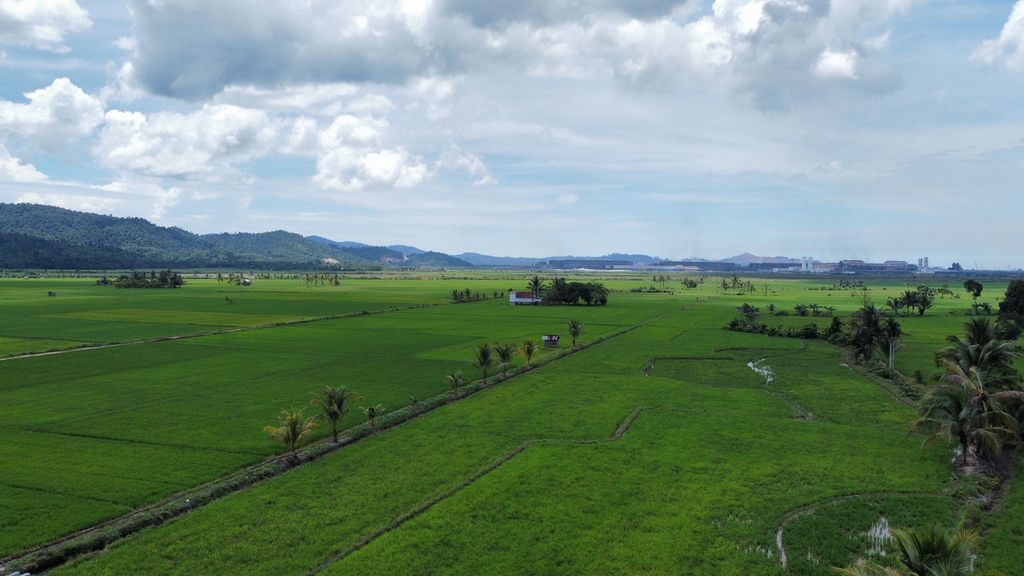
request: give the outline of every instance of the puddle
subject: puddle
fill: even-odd
[[[766,358],[762,358],[761,360],[748,362],[746,366],[756,373],[762,376],[765,380],[765,385],[771,384],[775,377],[775,374],[771,367],[763,363],[765,362]]]
[[[892,539],[890,531],[890,525],[885,517],[881,517],[869,530],[867,534],[868,542],[870,547],[866,553],[870,556],[886,556],[886,548]]]

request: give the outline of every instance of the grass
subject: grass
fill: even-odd
[[[669,295],[614,293],[606,309],[511,307],[498,302],[438,306],[221,335],[0,362],[0,415],[7,433],[0,449],[4,461],[21,462],[21,488],[0,483],[4,517],[16,518],[16,529],[0,528],[0,555],[29,546],[258,461],[277,450],[259,431],[282,406],[302,406],[326,384],[346,384],[390,409],[444,390],[443,374],[458,369],[475,376],[468,364],[475,344],[563,333],[567,317],[582,319],[586,341],[670,311],[667,317],[397,427],[139,534],[57,570],[57,574],[186,573],[304,573],[322,566],[324,574],[401,573],[409,574],[782,573],[775,537],[780,524],[808,505],[847,498],[789,519],[784,540],[791,574],[828,574],[829,565],[852,562],[867,553],[863,533],[884,514],[894,525],[956,518],[956,502],[948,495],[948,449],[920,450],[920,439],[905,435],[913,411],[843,365],[840,351],[823,343],[736,333],[721,329],[744,301],[759,306],[767,323],[831,322],[831,318],[768,317],[767,303],[791,310],[798,303],[834,304],[844,320],[861,302],[847,291],[819,291],[824,282],[769,281],[769,294],[723,295],[710,286]],[[110,291],[82,284],[63,289],[99,303],[71,311],[86,331],[106,309],[131,322],[136,310],[163,310],[147,319],[166,330],[187,330],[195,321],[226,322],[224,308],[258,296],[263,302],[241,312],[250,319],[314,317],[347,309],[442,303],[451,288],[467,286],[485,292],[507,289],[515,279],[495,276],[453,280],[363,280],[307,291],[313,303],[292,304],[295,282],[261,282],[226,306],[215,282],[162,293],[163,302],[108,302]],[[909,334],[897,364],[903,371],[932,367],[930,353],[965,320],[947,314],[970,304],[963,298],[943,300],[923,318],[900,319]],[[744,365],[762,359],[777,375],[770,385]],[[896,282],[871,287],[876,302],[903,288]],[[618,291],[650,283],[647,278],[608,281]],[[985,554],[1012,556],[1012,536]],[[620,440],[612,435],[628,416],[638,414]]]

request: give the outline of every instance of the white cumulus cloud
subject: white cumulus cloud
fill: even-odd
[[[276,148],[281,125],[264,112],[227,105],[208,104],[189,114],[163,112],[147,115],[141,113],[112,110],[106,114],[105,122],[93,151],[102,164],[119,171],[156,176],[217,179],[237,171],[237,166],[261,158]]]
[[[56,51],[65,51],[64,38],[66,34],[83,31],[90,28],[92,23],[88,13],[74,0],[0,0],[0,43],[27,45],[40,49]]]
[[[994,65],[1002,60],[1010,70],[1024,70],[1024,0],[1019,0],[1014,6],[1008,19],[998,37],[985,41],[975,49],[972,55],[972,60],[985,65]]]
[[[66,78],[57,78],[49,86],[24,94],[29,103],[24,104],[0,100],[0,132],[23,139],[28,145],[49,149],[65,146],[69,140],[78,140],[88,135],[102,122],[104,115],[104,104],[100,99],[86,93]]]
[[[404,147],[386,147],[383,143],[383,133],[387,127],[387,122],[378,118],[340,115],[329,126],[318,134],[317,171],[312,181],[321,188],[349,192],[378,187],[407,189],[417,186],[431,176],[431,172],[422,159],[410,154]]]
[[[816,73],[823,78],[845,78],[853,80],[857,80],[857,62],[858,56],[855,51],[839,52],[828,50],[824,50],[819,57],[815,69]]]
[[[47,179],[46,175],[38,171],[35,167],[12,156],[5,146],[0,143],[0,180],[22,183],[41,182]]]
[[[453,145],[444,152],[437,163],[437,167],[445,169],[463,171],[469,174],[473,179],[474,186],[483,186],[497,183],[496,179],[492,176],[489,170],[482,160],[478,156]]]

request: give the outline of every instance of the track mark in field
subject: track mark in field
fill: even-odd
[[[783,570],[787,570],[787,558],[783,541],[784,529],[789,523],[798,518],[814,512],[822,507],[861,498],[876,497],[902,497],[906,496],[925,497],[933,497],[937,499],[948,499],[948,497],[940,494],[913,492],[883,491],[879,492],[869,492],[848,494],[817,501],[794,509],[784,515],[775,536],[775,544],[779,554],[779,561]]]
[[[387,313],[438,306],[444,304],[420,304],[403,307],[310,318],[303,318],[278,322],[257,324],[248,326],[241,326],[188,334],[169,336],[162,336],[99,344],[93,344],[43,352],[33,352],[0,357],[0,362],[22,359],[50,356],[69,353],[91,351],[135,345],[193,339],[220,335],[290,326],[360,317],[370,315]]]
[[[38,493],[69,497],[79,500],[93,501],[108,504],[115,505],[122,509],[130,509],[124,502],[92,496],[86,496],[79,493],[70,493],[31,486],[17,484],[6,482],[0,482],[0,486],[3,486],[14,489]]]
[[[45,434],[111,442],[173,448],[195,451],[213,452],[256,457],[264,457],[266,452],[238,450],[181,444],[149,441],[89,434],[28,428],[18,430],[32,433]]]
[[[675,408],[664,408],[640,406],[635,409],[621,421],[610,437],[595,439],[569,439],[547,438],[528,440],[505,453],[483,468],[437,496],[400,515],[387,524],[345,549],[329,558],[308,572],[310,576],[318,574],[328,567],[342,560],[370,544],[378,538],[398,528],[466,488],[511,460],[531,446],[540,444],[591,445],[615,442],[621,440],[642,412],[647,411],[698,412],[698,410]]]
[[[757,389],[787,405],[793,413],[794,418],[807,421],[813,421],[817,419],[812,413],[797,402],[783,393],[766,388],[777,376],[768,366],[761,367],[760,364],[764,359],[756,363],[752,360],[746,365],[766,378],[765,386]],[[662,356],[649,358],[641,370],[643,376],[650,376],[659,360],[678,361],[690,361],[701,362],[710,361],[717,362],[722,361],[741,362],[739,358],[731,356],[706,356],[692,355],[690,356]],[[717,352],[731,350],[742,350],[740,349],[721,349]],[[749,351],[751,349],[741,349]]]

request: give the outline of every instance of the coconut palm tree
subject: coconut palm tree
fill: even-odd
[[[1022,349],[1016,342],[1004,341],[998,338],[997,327],[987,318],[971,318],[964,326],[965,333],[963,338],[951,335],[948,339],[951,344],[937,353],[937,361],[951,361],[959,365],[964,372],[969,372],[974,368],[983,374],[989,386],[1000,388],[1013,388],[1020,382],[1020,378],[1014,367],[1015,360],[1022,355]]]
[[[582,324],[577,320],[569,320],[568,323],[568,328],[569,334],[572,339],[572,347],[575,348],[576,346],[576,341],[577,337],[581,335],[583,330]]]
[[[376,428],[377,419],[383,414],[384,409],[382,404],[371,405],[373,406],[362,407],[362,409],[367,418],[367,420],[370,424],[372,428]]]
[[[882,323],[882,313],[874,304],[866,303],[852,315],[850,323],[852,335],[852,340],[858,359],[864,362],[868,362],[872,359],[874,350],[885,332]]]
[[[536,343],[531,340],[525,340],[519,348],[519,352],[526,360],[528,366],[532,366],[532,358],[538,353],[539,349]]]
[[[976,369],[966,372],[955,362],[945,361],[946,372],[940,384],[932,389],[922,400],[920,408],[920,417],[911,424],[911,431],[921,431],[928,434],[925,446],[937,440],[950,440],[958,442],[961,453],[961,464],[967,466],[972,448],[975,454],[992,455],[1000,453],[1004,442],[1012,440],[1017,428],[1017,422],[1003,407],[1003,402],[1024,400],[1024,392],[1015,391],[989,392],[986,388],[983,374]]]
[[[502,376],[505,376],[508,368],[512,361],[517,350],[513,344],[504,344],[502,345],[495,345],[494,350],[497,354]]]
[[[302,410],[282,410],[279,415],[278,426],[265,426],[263,430],[283,444],[294,459],[297,450],[308,436],[318,427],[314,417],[304,417]]]
[[[486,385],[487,381],[488,373],[489,368],[494,365],[495,361],[493,350],[488,343],[483,343],[478,348],[476,352],[476,357],[475,361],[472,365],[482,371],[484,384]]]
[[[929,289],[922,288],[918,290],[915,306],[917,307],[919,316],[924,316],[926,311],[934,306],[934,297],[932,293]]]
[[[900,297],[889,297],[886,302],[886,306],[889,308],[893,315],[897,316],[900,315],[900,311],[903,307],[903,303]]]
[[[341,386],[335,387],[327,386],[323,392],[316,398],[312,402],[322,408],[325,417],[331,422],[333,442],[338,443],[338,423],[348,411],[353,402],[360,398],[358,394],[348,390],[345,386]]]
[[[973,572],[973,551],[978,539],[978,534],[973,531],[949,531],[937,525],[931,525],[919,531],[892,529],[890,534],[899,552],[900,567],[890,568],[871,562],[846,568],[834,568],[835,573],[847,576],[967,576]]]
[[[530,290],[534,297],[538,297],[545,287],[542,279],[537,276],[531,277],[528,282],[528,289]]]
[[[890,370],[894,369],[894,359],[895,353],[899,347],[899,340],[902,335],[902,330],[900,325],[893,317],[887,317],[882,326],[882,335],[879,341],[879,348],[887,355],[888,361],[888,367]]]
[[[446,382],[448,385],[449,390],[452,396],[457,396],[459,388],[465,384],[465,379],[461,371],[447,374],[446,377]]]

